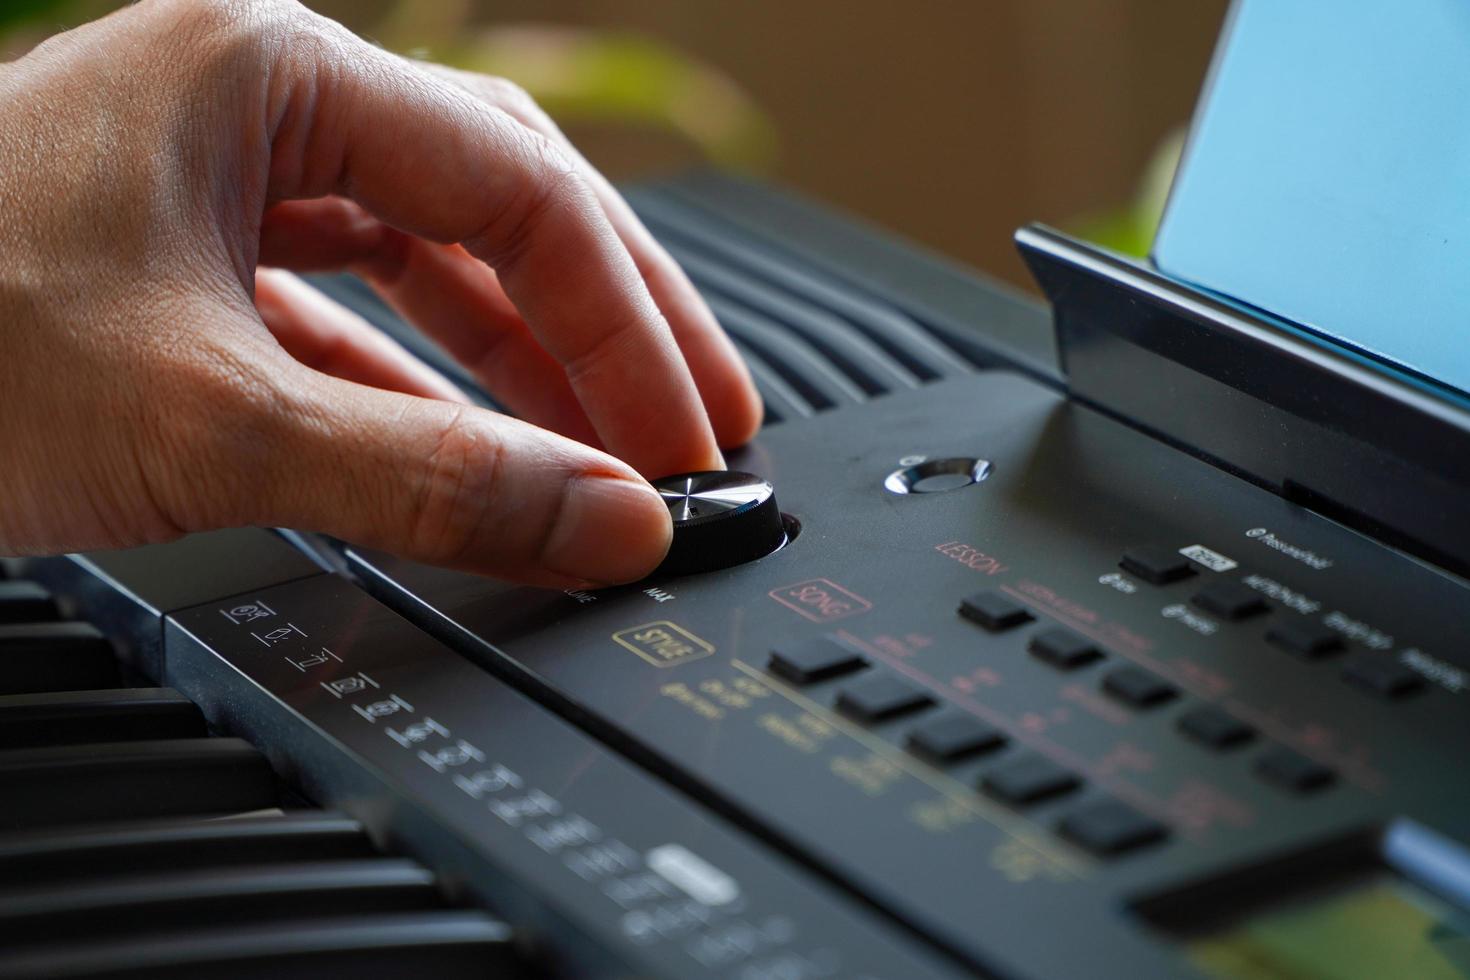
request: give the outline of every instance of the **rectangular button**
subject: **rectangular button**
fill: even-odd
[[[1262,755],[1256,762],[1256,772],[1265,781],[1294,793],[1303,794],[1320,790],[1330,785],[1336,779],[1333,770],[1285,747],[1276,747]]]
[[[1146,545],[1130,548],[1124,552],[1119,564],[1124,570],[1153,585],[1165,585],[1197,574],[1190,562],[1177,552],[1166,548]]]
[[[1030,652],[1039,659],[1060,669],[1074,669],[1101,658],[1102,654],[1098,647],[1085,637],[1063,628],[1052,628],[1036,633],[1032,638],[1029,645]]]
[[[1349,661],[1344,667],[1342,673],[1345,680],[1358,688],[1383,699],[1399,699],[1424,690],[1425,682],[1421,675],[1396,661],[1373,655],[1364,654]]]
[[[935,760],[950,762],[968,756],[1000,748],[1008,741],[1004,733],[967,713],[956,710],[940,714],[917,725],[908,733],[907,744],[911,750]]]
[[[1268,642],[1306,659],[1318,659],[1342,650],[1344,645],[1342,635],[1324,624],[1307,620],[1282,620],[1273,625],[1267,634]]]
[[[897,716],[933,704],[933,698],[925,689],[886,674],[876,674],[853,681],[839,690],[836,704],[839,710],[864,722],[874,722]]]
[[[771,672],[796,684],[808,684],[860,669],[867,665],[867,659],[835,637],[823,636],[793,643],[781,644],[772,650],[768,665]]]
[[[1239,583],[1230,581],[1216,581],[1203,587],[1191,598],[1191,602],[1202,609],[1228,620],[1236,621],[1266,612],[1269,608],[1263,597],[1252,589]]]
[[[1164,839],[1169,831],[1165,825],[1113,799],[1087,804],[1065,816],[1059,824],[1059,833],[1094,853],[1106,856],[1114,856]]]
[[[997,590],[983,590],[967,597],[963,600],[959,610],[960,615],[992,631],[1001,631],[1015,627],[1034,618],[1026,606],[1019,603]]]
[[[53,595],[39,583],[23,580],[10,581],[0,581],[0,624],[9,624],[57,620],[59,614]]]
[[[1129,665],[1112,670],[1104,677],[1102,686],[1106,692],[1133,707],[1140,708],[1156,706],[1172,699],[1178,695],[1178,688],[1152,673],[1141,668]]]
[[[998,798],[1012,804],[1028,804],[1073,791],[1081,785],[1081,779],[1073,773],[1038,755],[1026,755],[1007,762],[986,774],[982,780],[982,787]]]
[[[1179,718],[1178,728],[1193,740],[1214,750],[1225,750],[1251,741],[1255,735],[1254,728],[1219,709],[1208,706],[1201,706],[1188,711]]]

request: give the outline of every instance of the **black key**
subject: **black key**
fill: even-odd
[[[171,928],[205,928],[272,919],[404,911],[440,905],[433,873],[410,859],[373,857],[366,859],[294,863],[175,871],[161,868],[151,874],[49,885],[0,889],[0,943],[67,941],[137,931],[159,922],[167,922]]]
[[[120,682],[117,660],[112,644],[94,627],[85,623],[66,622],[12,625],[0,625],[0,695],[37,693],[46,691],[91,690],[118,686]]]
[[[1333,770],[1284,747],[1276,747],[1263,754],[1256,762],[1256,772],[1263,779],[1279,787],[1295,793],[1303,794],[1323,789],[1332,784],[1336,778]]]
[[[970,595],[963,600],[959,610],[961,616],[978,624],[991,631],[1001,631],[1015,627],[1034,618],[1027,607],[996,590],[984,590]]]
[[[248,743],[234,738],[204,738],[21,749],[0,752],[0,785],[5,791],[5,803],[0,808],[0,831],[119,819],[246,812],[275,806],[278,802],[273,775],[264,756]]]
[[[1232,621],[1236,621],[1266,612],[1269,608],[1262,595],[1242,584],[1231,581],[1217,581],[1204,586],[1191,598],[1191,602],[1210,613]]]
[[[835,706],[844,713],[869,723],[879,721],[916,710],[933,704],[933,697],[925,689],[886,674],[876,674],[853,681],[839,690]]]
[[[1267,640],[1275,645],[1307,659],[1318,659],[1342,650],[1344,646],[1343,638],[1338,632],[1323,624],[1308,620],[1281,620],[1274,624],[1267,634]]]
[[[227,820],[195,818],[110,822],[96,826],[0,835],[0,865],[9,881],[31,884],[122,875],[166,869],[218,868],[249,864],[370,857],[375,852],[362,824],[345,816],[317,811],[295,811],[281,815]]]
[[[1007,762],[986,774],[982,780],[983,788],[1004,801],[1014,804],[1029,804],[1076,790],[1083,782],[1073,773],[1038,755],[1026,755]]]
[[[1106,800],[1085,805],[1065,816],[1059,824],[1059,833],[1094,853],[1105,856],[1116,855],[1165,839],[1169,829],[1163,824],[1115,800]]]
[[[1180,730],[1194,740],[1214,750],[1223,750],[1242,745],[1252,740],[1256,733],[1253,727],[1219,709],[1208,706],[1201,706],[1190,710],[1181,716],[1178,723]]]
[[[1129,665],[1117,668],[1105,675],[1101,686],[1106,692],[1135,708],[1145,708],[1159,705],[1178,696],[1178,688],[1152,673],[1136,666]]]
[[[1195,569],[1189,561],[1176,551],[1156,546],[1139,546],[1126,550],[1119,564],[1124,570],[1154,585],[1163,585],[1178,581],[1196,574]]]
[[[0,696],[0,749],[28,748],[47,745],[176,738],[202,738],[208,733],[200,708],[175,690],[154,688],[125,688],[96,691],[76,691]]]
[[[1396,661],[1373,655],[1364,655],[1347,662],[1342,671],[1343,678],[1358,688],[1383,699],[1399,699],[1425,690],[1425,681],[1421,675]]]
[[[376,978],[395,977],[432,977],[436,980],[524,976],[511,927],[481,911],[443,910],[278,923],[186,932],[151,931],[138,937],[0,950],[0,976],[77,977],[100,974],[164,980],[205,977],[268,977],[290,980],[327,976]]]
[[[24,580],[11,581],[0,581],[0,624],[8,624],[49,621],[58,618],[59,614],[54,597],[49,590],[37,583]]]
[[[1007,743],[1006,734],[967,713],[955,710],[940,714],[916,725],[908,734],[907,742],[909,749],[933,759],[946,762],[1000,748]]]
[[[794,643],[783,644],[772,650],[768,665],[770,672],[798,684],[806,684],[841,675],[868,666],[866,658],[835,637],[825,636]]]
[[[1028,648],[1032,654],[1051,665],[1063,669],[1073,669],[1101,658],[1103,654],[1094,643],[1078,634],[1064,628],[1052,628],[1036,633],[1031,640]]]

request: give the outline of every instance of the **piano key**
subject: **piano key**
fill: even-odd
[[[25,580],[0,581],[0,624],[49,621],[59,618],[59,611],[53,594],[38,583]]]
[[[411,976],[451,980],[493,977],[506,980],[527,976],[509,926],[482,911],[444,910],[236,927],[183,933],[162,932],[133,938],[32,947],[0,952],[0,976],[86,977],[98,975],[168,980],[270,977],[274,980],[317,980],[325,976],[351,977],[355,980],[375,980]]]
[[[79,743],[179,738],[203,738],[207,733],[203,714],[195,704],[176,691],[164,688],[126,688],[89,691],[72,691],[0,696],[0,750]]]
[[[362,825],[352,818],[309,809],[276,816],[229,819],[182,818],[111,822],[93,826],[0,835],[0,866],[9,880],[23,880],[33,884],[147,872],[161,868],[177,870],[310,860],[320,861],[368,857],[376,852]]]
[[[49,691],[88,690],[116,687],[120,682],[119,668],[112,645],[100,631],[86,623],[59,622],[49,623],[0,625],[0,695],[27,694]]]
[[[167,922],[170,930],[206,928],[278,919],[296,919],[428,909],[442,904],[433,873],[410,859],[376,857],[343,861],[290,863],[177,871],[161,868],[154,873],[30,887],[0,888],[0,945],[67,941],[146,930],[157,922]]]
[[[247,742],[232,737],[129,742],[7,750],[0,753],[0,831],[117,819],[242,812],[276,805],[275,779],[264,756]]]

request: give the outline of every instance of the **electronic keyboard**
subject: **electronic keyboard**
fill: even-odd
[[[141,549],[6,562],[0,612],[0,976],[536,976],[694,980],[1437,977],[1470,973],[1470,781],[1463,777],[1470,619],[1465,417],[1247,310],[1039,226],[1017,237],[1050,302],[1045,305],[784,193],[708,172],[628,189],[629,201],[692,277],[748,362],[766,406],[766,427],[718,473],[659,481],[676,525],[678,559],[634,586],[565,592],[513,587],[290,530],[232,529]],[[492,406],[494,399],[352,279],[315,281]]]

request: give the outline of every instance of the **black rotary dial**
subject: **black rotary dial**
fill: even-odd
[[[786,529],[770,483],[752,474],[735,471],[704,471],[670,476],[652,482],[668,507],[673,521],[673,542],[659,573],[677,575],[721,569],[753,560],[779,549],[786,540]]]

